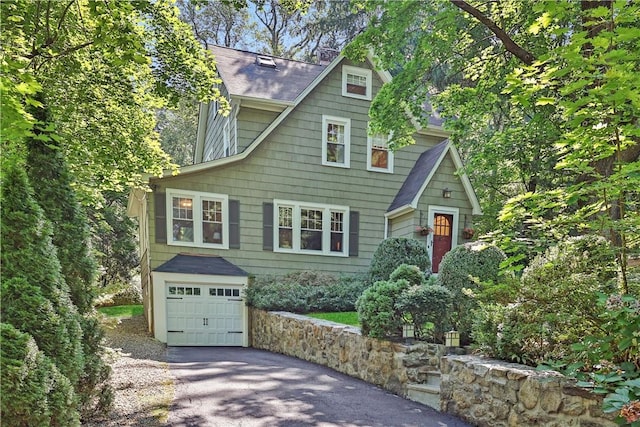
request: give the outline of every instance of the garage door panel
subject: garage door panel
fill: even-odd
[[[237,287],[214,285],[209,286],[201,285],[190,285],[170,284],[167,300],[167,344],[172,345],[207,346],[243,346],[244,302],[240,297],[241,289]]]

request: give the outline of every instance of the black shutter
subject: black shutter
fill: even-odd
[[[237,200],[229,200],[229,249],[240,249],[240,202]]]
[[[154,193],[155,222],[155,243],[167,243],[166,202],[166,193]]]
[[[274,243],[273,240],[274,214],[273,216],[273,203],[265,202],[263,205],[263,250],[267,250],[272,251]]]
[[[354,257],[358,257],[359,245],[359,212],[355,211],[350,211],[349,220],[349,256]]]

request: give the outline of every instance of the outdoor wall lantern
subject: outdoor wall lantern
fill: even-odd
[[[451,198],[452,192],[450,189],[446,188],[444,190],[443,188],[442,194],[443,198]]]
[[[445,335],[445,346],[450,348],[455,347],[459,347],[460,345],[460,335],[458,331],[451,330],[453,331],[446,332]]]
[[[409,323],[404,323],[403,326],[403,337],[405,340],[406,344],[412,344],[414,339],[415,335],[414,325]]]

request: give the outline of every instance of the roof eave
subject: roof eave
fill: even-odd
[[[416,210],[416,206],[408,205],[410,204],[406,204],[404,205],[399,207],[391,211],[387,212],[384,214],[385,218],[390,219],[394,219],[400,216],[411,212]]]

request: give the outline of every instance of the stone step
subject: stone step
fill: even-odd
[[[425,384],[431,385],[439,388],[441,381],[441,372],[439,371],[428,371],[426,372],[427,376],[427,380]]]
[[[430,407],[439,411],[441,410],[440,403],[440,389],[439,382],[437,386],[429,384],[415,384],[411,383],[406,385],[407,389],[407,398],[410,400],[415,401]]]

